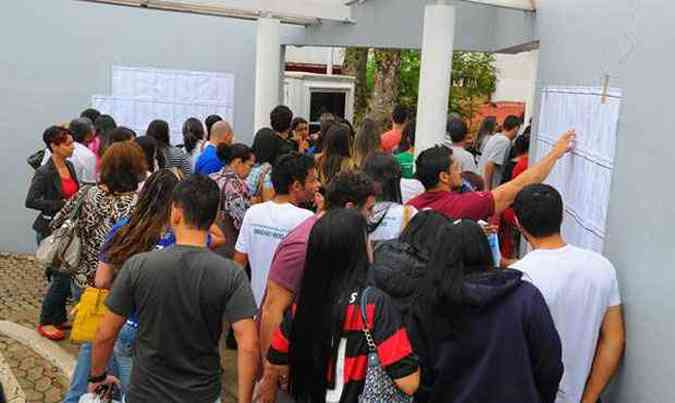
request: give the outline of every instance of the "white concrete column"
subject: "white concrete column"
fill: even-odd
[[[255,103],[254,127],[256,131],[261,128],[269,126],[269,114],[274,107],[280,104],[280,99],[281,53],[280,20],[264,17],[257,20],[256,62]]]
[[[437,144],[441,144],[445,137],[450,90],[453,47],[455,30],[455,7],[450,5],[445,1],[437,1],[436,4],[430,4],[425,7],[425,11],[418,104],[417,114],[415,150],[417,154]]]

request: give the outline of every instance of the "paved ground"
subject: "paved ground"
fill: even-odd
[[[32,330],[37,326],[41,303],[47,284],[43,270],[31,256],[19,256],[0,254],[0,321],[4,320],[16,323]],[[0,334],[0,362],[4,361],[18,383],[25,397],[19,397],[13,402],[61,402],[68,385],[68,380],[64,373],[28,346],[6,336]],[[226,350],[223,354],[224,383],[223,403],[236,402],[236,352]],[[75,358],[79,347],[65,340],[56,344]]]

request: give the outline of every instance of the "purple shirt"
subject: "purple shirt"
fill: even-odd
[[[273,258],[268,278],[296,295],[299,290],[303,275],[309,236],[314,225],[319,219],[319,215],[314,215],[305,220],[289,233],[282,241],[279,245]]]

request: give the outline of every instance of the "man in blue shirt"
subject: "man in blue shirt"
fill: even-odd
[[[217,155],[217,149],[220,144],[232,144],[234,136],[231,126],[227,121],[222,120],[217,122],[212,126],[209,140],[206,145],[195,166],[195,173],[206,176],[219,171],[223,168],[224,164]]]

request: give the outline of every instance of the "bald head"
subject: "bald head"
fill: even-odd
[[[210,138],[210,142],[216,144],[216,145],[224,143],[227,144],[231,144],[233,140],[234,135],[232,129],[230,125],[227,121],[222,120],[215,123],[211,128]]]

